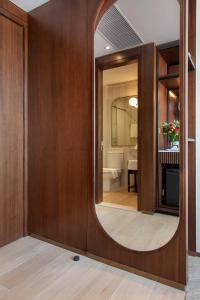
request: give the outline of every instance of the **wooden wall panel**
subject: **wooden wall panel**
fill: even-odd
[[[150,44],[145,46],[141,47],[141,58],[140,62],[141,66],[141,77],[140,90],[141,104],[139,116],[140,128],[139,137],[141,137],[138,142],[139,144],[139,157],[140,187],[139,191],[140,195],[140,210],[146,213],[154,213],[156,204],[156,142],[157,134],[156,125],[157,127],[156,118],[156,49],[154,44]]]
[[[29,138],[29,231],[82,250],[86,250],[87,220],[87,199],[91,194],[92,170],[91,149],[92,143],[91,139],[92,135],[91,119],[92,115],[91,104],[92,99],[89,98],[88,79],[87,32],[87,0],[80,0],[67,1],[63,0],[53,1],[32,12],[29,19]]]
[[[96,120],[97,124],[98,124],[94,130],[97,138],[95,144],[96,142],[96,149],[97,149],[95,157],[96,164],[95,177],[95,203],[97,204],[102,202],[103,200],[103,174],[102,170],[103,164],[103,144],[102,146],[103,138],[103,70],[99,69],[99,68],[96,64],[96,76],[95,74],[96,82],[96,91],[95,89],[96,97]]]
[[[188,134],[189,138],[194,139],[189,141],[188,165],[189,168],[188,173],[189,173],[188,180],[189,178],[188,186],[189,190],[188,195],[189,195],[188,202],[188,230],[189,250],[195,252],[196,250],[196,147],[195,143],[196,135],[196,70],[192,70],[194,71],[189,72],[189,78],[188,87],[189,85],[188,94],[188,104],[189,102],[188,111]],[[190,12],[189,19],[189,52],[191,53],[194,63],[196,62],[196,0],[189,0],[189,8]]]
[[[92,130],[93,118],[93,79],[94,75],[93,38],[94,30],[100,17],[115,0],[51,0],[49,3],[32,12],[29,21],[30,30],[29,55],[29,145],[29,232],[33,233],[67,245],[82,249],[109,262],[113,262],[148,273],[169,282],[176,282],[181,286],[186,283],[186,249],[185,226],[185,150],[181,155],[182,160],[181,205],[181,219],[179,228],[172,240],[165,246],[160,249],[149,252],[138,252],[127,249],[114,242],[105,232],[97,219],[94,207],[93,182],[93,134]],[[183,64],[181,70],[181,102],[184,105],[186,82],[185,48],[187,44],[187,34],[183,34],[181,44],[181,60]],[[185,27],[187,16],[187,0],[181,0],[182,33],[186,32]],[[183,128],[182,146],[186,146],[184,141],[186,134]],[[185,112],[183,108],[182,115],[182,121],[184,121]]]
[[[188,111],[188,134],[189,138],[188,151],[188,190],[189,188],[188,195],[188,234],[189,246],[189,250],[195,252],[196,250],[196,146],[195,142],[196,136],[196,71],[189,72],[189,76],[188,87],[189,85],[188,94],[188,104],[189,102]]]
[[[17,6],[12,3],[11,1],[7,0],[0,0],[0,13],[1,13],[5,16],[7,16],[14,20],[18,23],[20,22],[21,23],[24,25],[27,25],[28,14]]]
[[[24,187],[24,100],[24,79],[23,75],[24,67],[23,52],[24,46],[23,27],[22,27],[6,17],[0,14],[0,89],[1,93],[0,100],[0,218],[1,222],[0,231],[0,246],[4,245],[23,236],[24,230],[24,195],[23,191]]]
[[[166,139],[163,134],[162,129],[162,124],[167,121],[167,99],[168,95],[167,94],[167,90],[165,86],[160,82],[158,84],[158,106],[160,107],[159,112],[159,120],[158,118],[159,125],[158,123],[159,129],[159,149],[166,149],[167,145]]]

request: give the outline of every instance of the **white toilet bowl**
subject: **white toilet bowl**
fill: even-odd
[[[121,179],[123,172],[124,157],[124,153],[120,151],[121,152],[114,151],[111,151],[107,152],[107,165],[104,169],[103,167],[103,191],[106,192],[111,192],[119,190],[119,189],[121,186]]]
[[[103,168],[103,191],[106,192],[113,192],[119,190],[120,186],[121,186],[121,182],[122,170],[121,170],[117,168]]]

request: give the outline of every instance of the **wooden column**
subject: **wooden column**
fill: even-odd
[[[0,92],[0,218],[1,222],[0,229],[0,246],[4,245],[21,237],[26,234],[26,206],[27,160],[26,142],[27,144],[27,104],[26,73],[27,69],[26,58],[27,49],[26,45],[27,31],[27,17],[26,13],[19,9],[9,1],[0,1]]]
[[[188,231],[189,251],[196,252],[196,140],[195,142],[196,136],[196,70],[192,70],[189,72],[188,93],[188,135],[189,139],[188,148],[188,205]],[[195,66],[196,60],[196,0],[189,0],[189,12],[190,10],[189,19],[189,51]]]
[[[149,44],[141,47],[141,62],[140,60],[141,68],[141,78],[140,91],[139,91],[141,107],[139,111],[139,132],[138,136],[139,150],[138,156],[139,168],[138,166],[139,174],[139,189],[140,205],[139,209],[145,213],[154,213],[155,209],[156,201],[156,136],[157,132],[156,127],[156,49],[154,44]]]

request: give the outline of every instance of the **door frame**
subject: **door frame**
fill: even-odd
[[[102,83],[104,70],[131,64],[134,60],[138,59],[138,98],[141,99],[138,111],[138,192],[138,211],[149,214],[154,214],[156,207],[156,140],[157,136],[156,125],[156,50],[154,43],[151,43],[116,53],[107,55],[96,59],[95,71],[96,80],[95,89],[95,120],[94,124],[95,140],[95,161],[94,165],[95,187],[95,202],[98,203],[102,202],[102,183],[103,179],[102,172],[102,147],[101,143],[102,139],[102,130],[103,124],[102,115],[103,87]],[[143,134],[144,132],[148,132],[148,134]]]
[[[188,98],[190,102],[190,105],[188,109],[188,134],[189,138],[188,151],[188,188],[189,192],[188,193],[188,240],[189,244],[188,246],[190,255],[198,255],[196,247],[196,70],[195,68],[189,72],[189,81]],[[189,52],[191,53],[194,65],[196,65],[196,0],[189,0]]]
[[[103,186],[103,175],[102,171],[103,165],[103,147],[102,143],[103,139],[103,71],[106,70],[128,65],[133,63],[133,61],[138,60],[138,97],[140,100],[140,93],[141,89],[140,85],[141,69],[141,50],[139,46],[134,48],[96,58],[95,63],[95,99],[95,121],[95,145],[96,149],[95,156],[95,161],[96,159],[94,174],[95,172],[95,203],[97,204],[102,202]],[[138,159],[138,183],[140,183],[140,155],[139,157],[140,149],[140,144],[138,143],[137,155]],[[140,105],[138,108],[138,137],[140,130]],[[138,184],[138,210],[140,210],[140,184]]]
[[[22,28],[22,36],[23,40],[22,44],[23,52],[23,68],[22,72],[23,80],[23,88],[22,86],[23,94],[22,102],[23,108],[23,116],[22,114],[23,122],[23,142],[22,140],[23,146],[23,193],[22,198],[23,206],[21,209],[22,221],[23,223],[22,236],[28,236],[28,13],[24,11],[15,5],[11,1],[5,0],[0,5],[0,15],[4,17]]]

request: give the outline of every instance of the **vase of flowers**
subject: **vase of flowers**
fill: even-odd
[[[168,141],[170,144],[170,148],[178,150],[179,149],[180,131],[180,122],[178,120],[174,120],[174,122],[164,122],[162,125],[163,132],[164,136],[167,136],[168,140]]]

